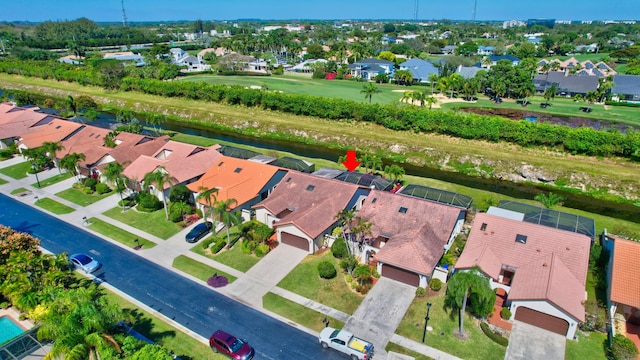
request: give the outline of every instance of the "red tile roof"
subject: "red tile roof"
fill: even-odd
[[[478,266],[487,275],[497,280],[503,265],[516,269],[509,298],[540,300],[548,300],[579,320],[584,320],[584,308],[581,303],[585,299],[584,295],[591,239],[584,235],[525,222],[503,218],[483,213],[476,216],[465,248],[455,267],[460,270]],[[526,243],[516,242],[516,235],[526,235]]]
[[[44,125],[34,128],[34,130],[23,135],[20,140],[20,144],[21,144],[28,148],[36,148],[41,146],[45,142],[59,142],[69,136],[73,133],[81,129],[84,125],[57,118]]]
[[[247,160],[224,156],[221,156],[206,172],[200,179],[186,186],[193,192],[199,192],[202,187],[210,189],[217,188],[216,200],[223,201],[234,198],[237,202],[232,209],[245,203],[259,195],[259,193],[273,177],[280,168],[273,166],[258,163]],[[206,204],[205,200],[201,198],[200,203]]]
[[[359,188],[357,185],[320,177],[295,171],[290,171],[277,186],[267,199],[254,206],[254,208],[265,208],[276,216],[286,210],[292,211],[274,224],[274,228],[285,225],[293,224],[311,238],[315,239],[335,223],[335,217],[340,211],[345,209]]]
[[[444,252],[444,245],[448,242],[456,223],[462,212],[460,209],[409,196],[374,190],[369,195],[357,215],[368,220],[372,225],[371,230],[373,239],[383,235],[389,239],[375,257],[379,261],[429,276]],[[403,213],[399,212],[401,207],[407,210]]]
[[[640,242],[618,238],[614,238],[614,244],[611,274],[611,282],[610,299],[614,302],[640,308],[640,275],[638,272],[638,265],[640,258]]]
[[[62,141],[61,143],[64,148],[56,153],[56,157],[60,159],[66,155],[72,153],[85,154],[85,161],[80,162],[80,166],[86,163],[91,163],[91,154],[95,153],[91,150],[95,148],[103,148],[104,140],[105,136],[110,132],[109,130],[89,125],[87,125],[71,136]],[[97,161],[100,157],[96,157],[92,161]]]
[[[16,107],[12,105],[4,103],[0,103],[0,139],[15,138],[35,130],[39,125],[43,125],[55,118],[55,117],[47,114],[36,112],[37,108],[28,108],[28,109]]]
[[[127,167],[123,173],[127,177],[141,182],[146,174],[152,172],[160,166],[164,167],[170,176],[175,179],[175,185],[200,176],[204,173],[222,158],[222,155],[216,150],[220,145],[215,145],[208,148],[204,148],[199,146],[172,141],[168,141],[163,147],[150,156],[142,155]],[[164,188],[172,186],[167,183]]]

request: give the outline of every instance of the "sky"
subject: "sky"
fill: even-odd
[[[259,19],[268,20],[333,19],[414,19],[416,0],[220,0],[192,0],[186,1],[164,0],[123,0],[127,18],[131,22],[146,21]],[[562,20],[640,20],[640,7],[635,0],[598,1],[594,0],[571,1],[567,0],[461,0],[449,1],[419,0],[417,20],[436,20],[440,19],[473,20],[474,2],[477,2],[475,20],[525,20],[531,18],[544,18]],[[99,22],[122,22],[121,0],[3,0],[0,9],[0,21],[21,21],[40,22],[50,20],[72,20],[83,17]]]

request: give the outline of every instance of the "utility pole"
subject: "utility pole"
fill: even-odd
[[[122,13],[122,17],[123,27],[127,27],[128,26],[127,21],[126,12],[125,14],[124,0],[121,0]]]
[[[419,1],[420,0],[415,0],[414,11],[414,21],[416,21],[417,23],[418,17]]]
[[[475,22],[476,18],[477,2],[477,0],[474,0],[474,5],[472,15],[472,21]]]

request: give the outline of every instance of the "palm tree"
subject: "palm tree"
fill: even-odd
[[[547,105],[549,105],[549,101],[556,97],[555,96],[557,92],[557,88],[555,84],[550,87],[546,89],[545,90],[543,96]]]
[[[438,102],[436,98],[432,96],[430,96],[425,99],[429,106],[429,110],[431,110],[433,105],[434,104]]]
[[[152,113],[146,116],[146,123],[154,128],[156,135],[160,133],[159,125],[160,125],[165,122],[165,118],[158,114]]]
[[[46,153],[47,157],[53,162],[58,169],[60,174],[61,174],[61,170],[58,161],[57,162],[56,152],[64,149],[64,146],[60,143],[62,142],[43,142],[42,147]]]
[[[538,194],[534,197],[534,201],[535,200],[542,203],[545,207],[550,209],[556,206],[562,206],[564,199],[562,196],[549,192],[548,196],[542,193]]]
[[[342,236],[345,241],[347,245],[347,249],[349,250],[350,255],[353,254],[352,244],[353,243],[347,240],[347,234],[351,233],[351,229],[352,221],[355,215],[356,209],[344,209],[340,211],[334,218],[342,228]]]
[[[418,102],[420,107],[423,107],[426,100],[429,96],[424,90],[420,90],[422,91],[414,91],[411,93],[411,97],[413,101],[417,101]]]
[[[397,165],[393,164],[394,165],[389,165],[385,167],[384,172],[393,179],[394,182],[398,182],[403,175],[405,175],[405,170],[401,167]]]
[[[448,282],[445,300],[445,309],[451,309],[459,312],[459,335],[464,336],[463,328],[465,311],[468,297],[472,294],[477,294],[479,302],[489,302],[495,294],[491,289],[488,283],[488,279],[483,277],[473,270],[471,271],[459,271],[454,274]]]
[[[69,94],[65,102],[68,109],[73,115],[73,117],[74,119],[77,115],[77,107],[75,99],[70,95]]]
[[[103,175],[106,180],[115,184],[116,190],[120,196],[122,205],[122,212],[126,211],[125,204],[123,197],[123,193],[125,189],[125,183],[127,179],[122,173],[124,170],[123,166],[117,162],[112,162],[107,164],[103,173]]]
[[[436,84],[438,81],[439,77],[437,73],[433,73],[429,75],[428,79],[430,83],[431,87],[431,94],[434,94],[434,88]]]
[[[199,193],[197,197],[196,196],[196,201],[201,201],[199,200],[204,199],[209,209],[210,213],[210,217],[212,221],[214,220],[213,211],[213,205],[217,200],[216,196],[219,190],[216,188],[209,189],[209,188],[202,186],[198,188]],[[204,216],[206,220],[206,213]]]
[[[232,207],[230,206],[237,204],[237,200],[232,198],[222,201],[217,201],[215,205],[215,211],[217,214],[219,219],[225,226],[228,239],[228,248],[232,247],[231,246],[230,239],[230,227],[237,225],[241,223],[241,217],[239,212],[228,211]]]
[[[80,182],[78,166],[79,162],[85,160],[85,154],[73,153],[65,155],[60,161],[60,167],[63,168],[72,173],[77,182]]]
[[[143,179],[144,187],[147,188],[151,185],[154,185],[156,192],[162,193],[162,200],[164,205],[166,220],[168,220],[168,211],[165,193],[164,192],[164,188],[167,182],[171,188],[176,179],[169,174],[166,170],[164,166],[160,166],[152,172],[146,174]]]
[[[370,99],[369,100],[370,105],[372,101],[372,96],[375,94],[382,93],[374,83],[368,82],[370,83],[365,84],[360,92],[360,93],[365,94],[365,98],[366,98]]]
[[[369,163],[371,170],[372,173],[376,171],[377,170],[382,170],[383,164],[381,158],[377,157],[379,156],[372,155],[370,158],[370,163]]]

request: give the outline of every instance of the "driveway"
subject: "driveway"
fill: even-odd
[[[509,339],[509,343],[504,360],[561,360],[565,358],[566,337],[537,327],[520,321],[514,320],[512,330]]]
[[[385,277],[381,277],[367,295],[356,311],[349,319],[345,325],[345,328],[360,337],[374,344],[375,352],[380,358],[387,344],[395,332],[398,326],[412,302],[415,296],[416,287],[411,286]]]

